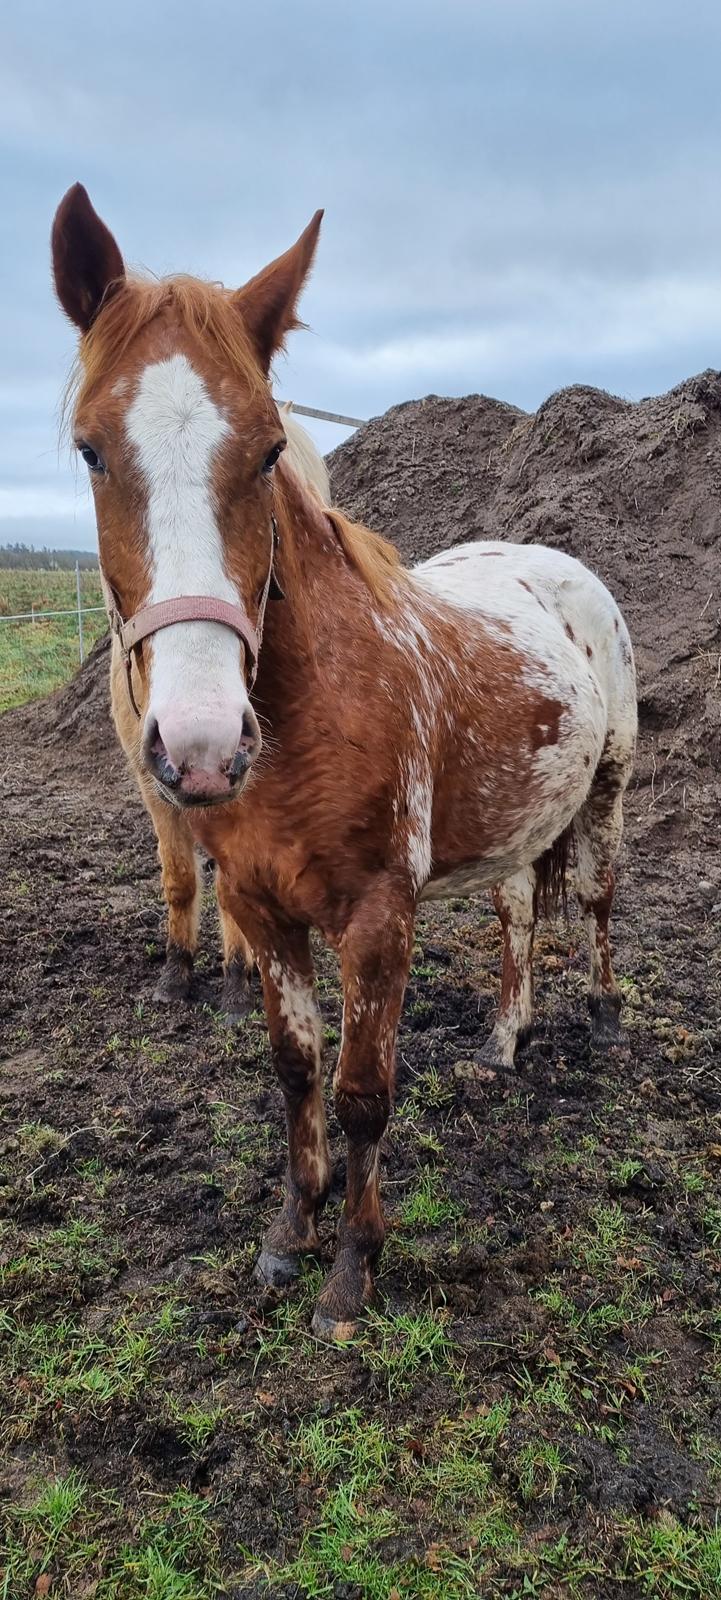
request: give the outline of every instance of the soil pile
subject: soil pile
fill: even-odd
[[[641,728],[638,779],[653,788],[655,822],[669,820],[677,808],[680,833],[712,823],[721,798],[721,373],[709,370],[660,396],[634,404],[589,387],[574,386],[553,395],[532,415],[479,395],[457,399],[429,398],[399,406],[369,423],[329,457],[334,498],[352,515],[394,539],[409,564],[464,540],[496,538],[553,545],[584,561],[608,584],[625,613],[638,657]]]

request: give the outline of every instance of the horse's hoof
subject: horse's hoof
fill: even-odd
[[[189,972],[175,968],[166,968],[153,992],[153,1002],[162,1005],[173,1005],[179,1003],[187,1003],[191,997],[191,976]]]
[[[355,1320],[342,1320],[336,1319],[316,1308],[312,1319],[311,1330],[314,1336],[320,1341],[330,1343],[347,1343],[356,1337],[358,1325]]]
[[[286,1287],[298,1277],[300,1270],[301,1257],[297,1255],[279,1255],[261,1248],[254,1270],[254,1276],[257,1282],[268,1287],[279,1288]]]
[[[218,1014],[218,1021],[230,1030],[233,1030],[239,1027],[246,1021],[250,1007],[245,1008],[244,1010],[232,1009],[228,1009],[223,1004]]]
[[[226,966],[220,1002],[220,1016],[229,1028],[238,1026],[247,1016],[253,1007],[248,970],[241,958],[233,957]]]
[[[156,1004],[171,1005],[180,1002],[185,1002],[190,999],[193,973],[193,956],[189,949],[170,942],[167,947],[164,968],[153,992],[153,999]]]
[[[591,1020],[591,1044],[593,1049],[604,1052],[614,1048],[625,1047],[628,1042],[627,1035],[620,1022],[621,995],[609,994],[598,996],[590,996],[588,1003]]]
[[[507,1069],[513,1067],[515,1058],[515,1049],[512,1042],[501,1043],[496,1036],[492,1033],[478,1052],[475,1058],[479,1066],[486,1068],[499,1069]]]

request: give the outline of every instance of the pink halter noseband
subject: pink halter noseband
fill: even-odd
[[[144,607],[127,620],[123,619],[112,589],[113,603],[109,616],[111,630],[119,640],[125,665],[128,694],[133,711],[138,719],[142,716],[134,696],[132,682],[132,655],[144,639],[169,626],[188,621],[211,621],[230,628],[244,644],[248,666],[248,688],[252,689],[256,678],[265,611],[268,598],[285,598],[274,572],[274,561],[279,542],[276,519],[271,517],[272,536],[269,569],[259,607],[257,629],[242,607],[211,596],[186,595]]]

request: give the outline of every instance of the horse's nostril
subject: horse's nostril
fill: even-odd
[[[155,758],[157,763],[156,770],[161,783],[170,788],[177,788],[181,781],[181,774],[173,765],[166,756],[159,756]]]
[[[239,753],[244,753],[250,760],[256,754],[260,744],[260,732],[256,717],[251,708],[244,712],[241,736],[239,743]]]
[[[143,743],[145,760],[157,780],[166,788],[176,789],[181,781],[181,773],[170,759],[160,733],[157,720],[153,719],[148,722]]]
[[[251,763],[251,756],[244,750],[239,748],[229,768],[229,778],[233,781],[240,779],[247,771]]]

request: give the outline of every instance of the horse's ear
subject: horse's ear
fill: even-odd
[[[113,236],[94,210],[83,184],[76,183],[67,191],[55,215],[51,239],[53,273],[56,292],[61,305],[68,316],[84,334],[88,331],[111,287],[124,280],[125,270],[121,253]]]
[[[263,370],[267,373],[273,356],[283,345],[286,335],[294,328],[301,326],[296,316],[297,302],[313,261],[324,211],[319,210],[294,245],[237,291],[234,298],[256,349]]]

